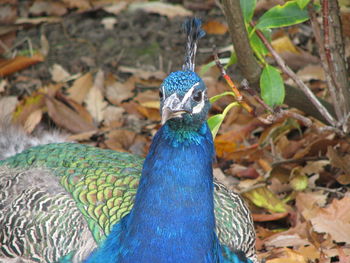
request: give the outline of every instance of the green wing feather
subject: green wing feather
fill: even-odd
[[[136,192],[142,168],[143,158],[126,153],[121,153],[110,150],[101,149],[86,145],[69,143],[61,143],[57,144],[48,144],[30,148],[23,152],[0,162],[0,166],[6,164],[11,167],[37,167],[50,169],[55,175],[59,177],[62,185],[72,196],[76,202],[79,209],[84,215],[96,241],[99,242],[110,232],[112,225],[117,222],[131,210]]]
[[[60,183],[71,195],[75,201],[78,208],[84,216],[95,240],[98,244],[109,234],[111,227],[131,210],[142,170],[143,158],[132,154],[113,151],[75,143],[58,143],[38,146],[27,149],[21,153],[0,162],[0,166],[5,165],[12,167],[37,167],[49,169],[60,179]],[[256,263],[255,240],[255,234],[253,222],[249,211],[241,197],[237,194],[227,190],[221,183],[215,182],[214,200],[215,204],[215,213],[217,224],[217,232],[221,243],[233,249],[243,251]]]

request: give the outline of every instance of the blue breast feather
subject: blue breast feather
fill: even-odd
[[[188,137],[193,137],[192,143],[173,144],[177,134],[170,134],[166,124],[161,128],[153,140],[149,153],[145,161],[138,191],[132,211],[117,224],[100,248],[88,258],[85,262],[160,262],[218,262],[221,255],[217,238],[214,232],[215,226],[215,220],[213,210],[213,190],[212,163],[214,151],[212,138],[207,124],[203,124],[203,128],[199,132],[192,132]]]

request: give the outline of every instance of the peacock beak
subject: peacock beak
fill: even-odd
[[[174,118],[182,118],[182,117],[184,113],[191,113],[191,111],[187,104],[183,102],[179,99],[175,93],[174,93],[165,100],[163,105],[162,112],[161,121],[162,125],[166,123],[167,120]]]

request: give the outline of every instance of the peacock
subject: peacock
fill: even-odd
[[[2,126],[0,130],[0,156],[13,155],[0,162],[0,262],[146,262],[218,262],[254,263],[258,262],[255,249],[255,234],[253,222],[249,210],[240,196],[213,179],[214,148],[212,135],[206,121],[210,105],[205,84],[194,71],[197,40],[205,34],[201,27],[201,21],[195,17],[183,23],[187,38],[185,61],[182,70],[171,73],[163,82],[159,90],[162,125],[152,140],[149,152],[145,159],[135,155],[64,141],[58,136],[42,136],[38,138],[27,135],[14,127]]]

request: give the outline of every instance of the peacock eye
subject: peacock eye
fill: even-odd
[[[163,94],[162,90],[159,90],[159,96],[161,100],[163,98]]]
[[[199,102],[202,100],[202,94],[203,96],[202,91],[199,91],[192,96],[192,97],[194,101]]]

